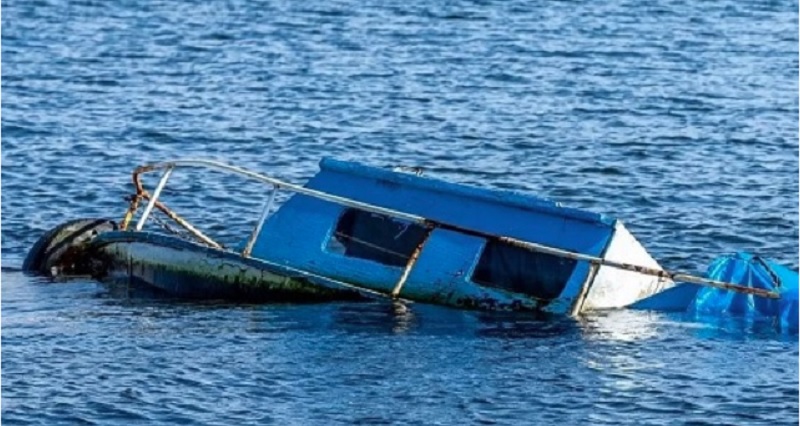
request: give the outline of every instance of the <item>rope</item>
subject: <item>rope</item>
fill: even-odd
[[[177,230],[171,226],[157,215],[152,215],[152,219],[164,229],[172,234],[184,237],[187,235],[187,234],[188,233]]]
[[[171,226],[157,215],[151,215],[151,218],[160,225],[164,229],[169,232],[180,237],[188,239],[192,239],[201,243],[205,244],[205,242],[198,238],[190,232],[186,230],[177,230]],[[222,244],[219,248],[225,248]]]

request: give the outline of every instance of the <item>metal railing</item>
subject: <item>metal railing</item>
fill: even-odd
[[[137,167],[132,174],[136,192],[120,228],[126,230],[142,198],[149,201],[135,228],[138,232],[142,229],[153,208],[158,208],[197,238],[210,246],[217,248],[222,247],[159,202],[158,198],[175,168],[180,167],[204,167],[234,173],[272,186],[272,190],[265,204],[258,222],[251,233],[241,254],[246,257],[250,255],[254,244],[273,205],[276,192],[281,189],[361,210],[400,219],[417,224],[429,229],[440,228],[478,237],[495,240],[531,251],[586,262],[596,267],[605,266],[660,278],[706,286],[774,299],[780,297],[778,293],[762,289],[748,287],[737,284],[710,279],[680,272],[672,272],[661,269],[615,261],[500,235],[433,220],[425,217],[362,202],[293,184],[241,168],[216,161],[199,159],[185,159],[165,162],[152,163]],[[152,196],[141,185],[141,174],[158,170],[165,170]],[[415,251],[415,255],[411,256],[401,279],[392,292],[393,296],[397,297],[427,238],[428,233],[425,238]]]

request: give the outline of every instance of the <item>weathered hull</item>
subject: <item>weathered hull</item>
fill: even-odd
[[[235,253],[210,248],[177,238],[159,234],[139,232],[110,232],[101,235],[93,241],[94,255],[101,259],[104,265],[97,278],[104,282],[142,284],[156,288],[174,297],[196,299],[223,299],[253,302],[311,302],[361,299],[361,295],[355,291],[317,277],[305,276],[256,259],[245,258]]]
[[[783,297],[776,291],[664,270],[620,221],[532,196],[460,185],[353,163],[322,160],[319,172],[303,187],[218,162],[202,160],[179,160],[139,166],[133,176],[136,191],[119,228],[108,220],[81,220],[64,223],[42,236],[26,258],[24,270],[58,276],[92,275],[103,281],[143,284],[181,298],[300,302],[357,299],[369,294],[465,309],[531,311],[576,315],[591,311],[627,307],[647,299],[651,306],[661,293],[673,304],[687,294],[670,290],[680,281],[772,299]],[[225,249],[157,200],[173,171],[177,167],[210,167],[265,183],[272,187],[256,226],[235,252]],[[154,208],[164,214],[202,245],[166,234],[141,231]],[[142,187],[140,174],[157,170],[165,170],[152,195]],[[278,189],[295,193],[273,213],[272,209]],[[129,227],[142,200],[148,201],[135,227]]]

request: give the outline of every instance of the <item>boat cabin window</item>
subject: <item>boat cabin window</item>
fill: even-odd
[[[329,241],[327,250],[340,253],[347,256],[371,260],[387,265],[404,267],[415,249],[425,238],[425,228],[416,224],[387,216],[349,208],[344,211],[337,224],[332,237]]]
[[[549,300],[559,296],[571,276],[576,264],[575,260],[547,254],[535,252],[497,241],[487,241],[473,274],[472,281],[479,284],[512,292],[527,294],[538,299]]]

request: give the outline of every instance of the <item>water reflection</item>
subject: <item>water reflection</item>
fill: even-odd
[[[415,315],[413,311],[407,303],[403,301],[396,300],[392,302],[393,314],[392,318],[393,322],[392,332],[396,334],[403,334],[409,331],[415,324]]]
[[[624,342],[636,342],[643,341],[657,337],[660,328],[668,319],[668,314],[648,311],[624,310],[607,311],[581,316],[576,320],[581,324],[582,335],[589,340],[604,340]]]
[[[496,312],[467,311],[438,306],[400,301],[377,301],[369,303],[339,305],[333,314],[333,326],[349,332],[385,332],[395,334],[428,334],[467,335],[503,339],[542,339],[556,336],[579,335],[579,324],[571,318],[540,313]]]
[[[664,313],[652,311],[620,310],[593,313],[575,318],[544,313],[524,312],[496,312],[470,311],[412,302],[377,299],[355,302],[308,304],[252,304],[219,300],[201,301],[178,299],[150,286],[127,283],[103,284],[85,280],[54,282],[46,278],[30,278],[25,293],[31,298],[57,298],[90,297],[103,300],[105,304],[128,308],[151,307],[162,314],[182,315],[200,311],[225,311],[244,308],[256,312],[268,312],[289,318],[304,313],[295,320],[304,327],[315,329],[336,329],[347,333],[432,334],[470,335],[503,339],[540,339],[566,336],[592,342],[642,343],[658,338],[668,330],[685,331],[703,339],[724,338],[728,339],[777,338],[784,340],[796,339],[796,334],[781,333],[773,323],[733,317],[713,318],[695,316],[685,313]],[[6,281],[5,285],[14,285],[14,280]],[[15,276],[18,274],[8,273],[4,277]]]
[[[578,335],[579,331],[578,323],[571,318],[565,316],[540,313],[505,313],[481,312],[474,314],[477,320],[478,327],[475,334],[482,337],[506,339],[545,339],[555,337]]]

